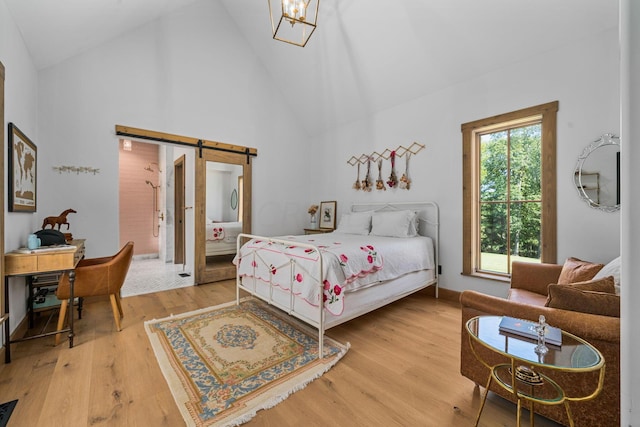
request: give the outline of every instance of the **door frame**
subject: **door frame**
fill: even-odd
[[[185,136],[115,124],[116,136],[150,140],[190,147],[196,152],[195,171],[195,187],[194,250],[195,254],[194,265],[195,275],[194,284],[206,283],[235,277],[235,267],[222,269],[223,273],[206,271],[206,234],[205,220],[206,194],[206,160],[212,161],[242,165],[244,181],[242,198],[243,204],[243,233],[251,233],[251,211],[252,161],[258,154],[255,148],[241,146],[215,141]]]
[[[185,210],[186,206],[185,199],[185,154],[174,161],[174,215],[175,219],[174,224],[174,264],[184,264],[186,260],[185,239]]]
[[[0,62],[0,122],[2,125],[3,129],[0,130],[0,146],[2,147],[0,150],[0,167],[2,168],[2,172],[0,175],[0,188],[5,189],[4,172],[4,129],[5,124],[4,117],[5,103],[4,105],[5,83],[5,68],[2,62]],[[0,324],[8,320],[9,312],[8,302],[4,300],[9,298],[8,292],[0,291],[0,312],[3,316],[0,316]],[[4,214],[5,210],[4,199],[0,200],[0,230],[4,233]],[[4,255],[0,259],[0,277],[4,284]],[[8,325],[5,329],[5,343],[8,343],[10,334]],[[4,237],[0,239],[0,254],[4,254]]]
[[[242,233],[251,234],[251,203],[252,157],[245,154],[221,151],[205,150],[196,158],[195,165],[195,216],[194,221],[195,237],[194,284],[200,284],[214,282],[235,278],[235,266],[231,263],[225,266],[218,266],[214,268],[208,268],[206,260],[206,165],[207,161],[240,165],[243,171],[242,212]]]

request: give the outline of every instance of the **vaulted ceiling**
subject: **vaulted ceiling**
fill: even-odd
[[[355,120],[539,54],[616,28],[618,23],[618,2],[611,0],[395,0],[321,0],[318,27],[305,49],[271,40],[267,0],[67,0],[54,2],[49,0],[4,0],[20,30],[36,66],[40,69],[48,67],[170,12],[198,1],[219,1],[235,24],[240,34],[251,47],[294,111],[303,112],[299,118],[311,134]]]

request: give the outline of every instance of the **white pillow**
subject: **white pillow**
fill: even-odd
[[[609,276],[613,276],[614,280],[614,285],[616,290],[616,294],[620,294],[620,257],[617,257],[604,266],[591,280],[601,279]]]
[[[418,236],[419,224],[419,220],[418,213],[416,212],[411,212],[413,213],[413,217],[409,225],[408,237],[413,237]]]
[[[341,233],[349,234],[368,235],[371,227],[371,212],[356,212],[354,213],[344,213],[341,217],[336,232]]]
[[[416,235],[415,222],[416,213],[408,210],[400,211],[377,212],[372,215],[372,224],[371,235],[394,237],[412,237]]]

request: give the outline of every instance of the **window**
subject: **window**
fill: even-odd
[[[556,117],[559,103],[555,101],[550,103],[467,123],[462,125],[463,147],[463,274],[504,279],[510,275],[512,260],[555,263],[557,254],[556,235]]]

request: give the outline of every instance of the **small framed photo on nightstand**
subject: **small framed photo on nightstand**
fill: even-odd
[[[319,227],[327,229],[335,229],[336,223],[336,215],[337,201],[322,201],[320,205],[320,218]]]

